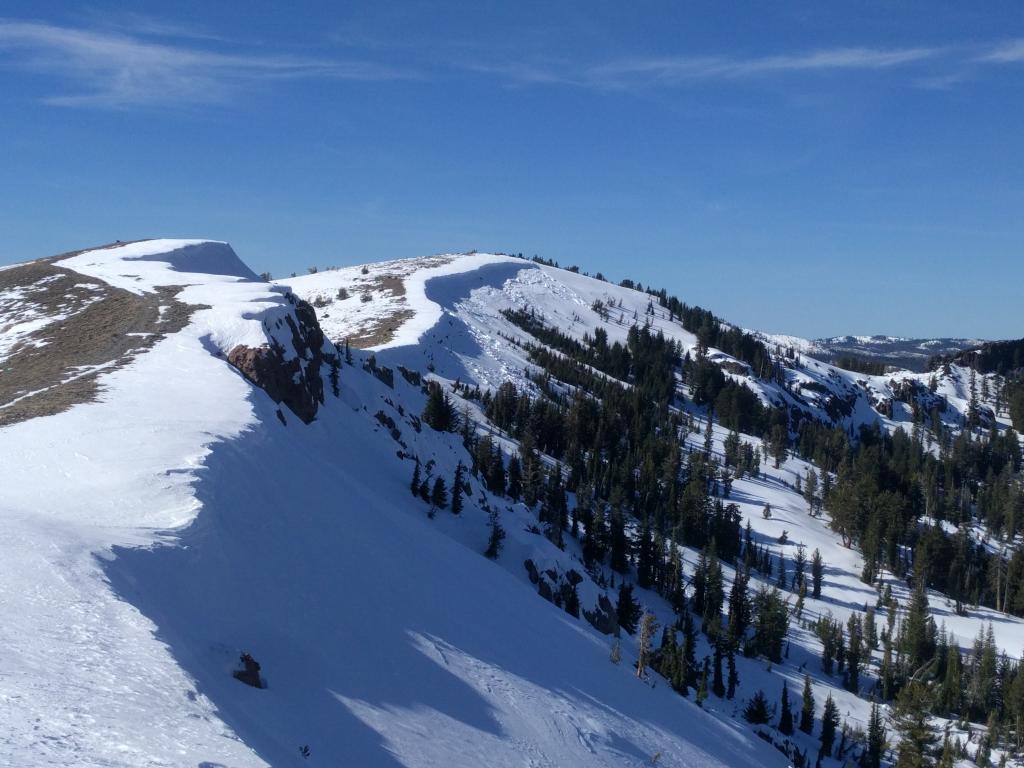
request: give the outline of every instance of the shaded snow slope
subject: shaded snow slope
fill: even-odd
[[[330,401],[318,421],[303,430],[281,427],[265,404],[256,403],[257,422],[244,437],[215,446],[197,493],[203,511],[173,547],[120,553],[108,570],[118,591],[155,620],[170,648],[236,733],[271,765],[289,765],[301,745],[310,745],[309,765],[422,766],[536,765],[642,766],[660,751],[662,765],[762,765],[753,735],[713,720],[663,686],[652,689],[638,681],[628,667],[609,664],[607,639],[543,601],[500,567],[480,555],[487,534],[480,515],[456,522],[477,546],[471,548],[449,538],[426,516],[423,504],[409,496],[405,472],[412,465],[396,460],[393,442],[382,432],[375,433],[367,410],[380,400],[377,381],[358,370],[344,369],[342,400]],[[251,652],[263,666],[267,690],[249,689],[229,677],[241,647]],[[448,453],[444,438],[428,431],[418,438],[424,452]]]

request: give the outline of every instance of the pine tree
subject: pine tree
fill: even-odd
[[[463,507],[464,477],[463,479],[464,470],[463,463],[459,461],[456,468],[452,486],[451,511],[455,516],[461,514]]]
[[[820,599],[824,570],[824,565],[819,550],[815,549],[812,558],[811,570],[812,574],[812,596],[816,599]]]
[[[916,768],[933,765],[928,752],[936,739],[930,727],[928,714],[930,699],[926,685],[912,678],[901,690],[896,699],[896,715],[894,726],[901,739],[897,747],[896,768]]]
[[[784,680],[781,699],[781,711],[778,729],[783,735],[792,735],[794,730],[792,711],[791,711],[788,692],[788,684]]]
[[[822,717],[822,722],[820,738],[821,750],[822,754],[826,756],[831,756],[837,728],[839,724],[839,713],[830,692],[826,700]]]
[[[420,489],[422,481],[421,478],[421,467],[418,457],[415,461],[414,471],[410,485],[410,489],[413,496],[418,496],[420,493]]]
[[[717,698],[723,698],[726,691],[723,674],[722,664],[723,658],[721,636],[714,644],[712,692]]]
[[[814,721],[814,699],[810,676],[805,675],[802,697],[802,702],[799,729],[803,732],[808,734],[812,733]]]
[[[765,695],[762,690],[758,690],[748,702],[743,712],[744,717],[750,724],[767,724],[771,717],[771,712]]]
[[[817,501],[818,477],[814,469],[810,467],[805,481],[803,493],[805,501],[808,502],[810,514],[814,514],[816,509]]]
[[[940,759],[938,763],[938,768],[955,768],[957,757],[957,751],[947,732],[944,738],[942,751]]]
[[[859,693],[859,680],[863,639],[862,622],[859,614],[855,612],[850,615],[847,626],[849,641],[847,646],[846,661],[846,688],[855,693]]]
[[[862,764],[863,768],[880,768],[883,754],[886,748],[885,734],[880,709],[876,701],[872,706],[868,724],[866,751]]]
[[[798,592],[803,588],[805,581],[806,555],[804,545],[800,544],[798,547],[796,556],[794,560],[793,589]]]
[[[734,698],[737,686],[739,685],[739,678],[735,661],[735,651],[731,643],[728,649],[726,658],[727,662],[727,682],[726,699],[731,700]]]
[[[453,431],[456,425],[455,413],[450,398],[441,385],[435,381],[431,381],[428,385],[428,399],[421,417],[424,423],[438,431]]]
[[[682,643],[680,647],[680,661],[678,667],[684,683],[683,695],[686,695],[685,686],[692,686],[697,680],[696,650],[697,644],[697,634],[690,611],[685,611],[683,615],[682,628]]]
[[[903,624],[901,650],[906,654],[907,664],[911,670],[915,670],[931,658],[934,647],[934,624],[929,614],[927,596],[922,568],[921,573],[915,580],[915,585]]]
[[[750,607],[748,595],[749,573],[749,568],[745,565],[736,569],[729,597],[728,631],[732,638],[738,641],[742,639],[750,622]]]
[[[753,653],[762,655],[777,663],[782,661],[782,646],[788,627],[788,609],[777,589],[769,589],[762,585],[754,598],[754,631],[750,643],[750,649]]]
[[[522,483],[522,468],[519,456],[517,454],[513,454],[509,461],[508,468],[506,494],[514,501],[518,501],[523,492]]]
[[[695,700],[698,706],[703,706],[703,702],[708,698],[708,685],[709,661],[707,657],[705,658],[699,684],[696,691]]]
[[[489,513],[489,523],[490,531],[487,549],[485,551],[485,556],[491,559],[495,559],[499,556],[503,541],[506,534],[500,522],[497,510],[493,509]]]
[[[655,615],[652,613],[645,613],[640,626],[640,634],[638,642],[637,676],[643,679],[647,667],[652,650],[653,639],[658,627]]]
[[[431,504],[433,508],[442,509],[446,508],[448,504],[448,496],[446,486],[443,478],[439,476],[435,480],[431,493]]]
[[[628,542],[625,530],[625,520],[621,510],[616,507],[612,512],[609,538],[610,542],[610,559],[609,564],[612,569],[622,574],[628,573],[629,567],[627,556]]]
[[[633,597],[633,589],[632,585],[624,581],[620,584],[617,605],[617,617],[619,626],[629,634],[633,634],[637,631],[637,626],[641,613],[641,607]]]
[[[946,652],[946,663],[942,680],[938,693],[938,705],[940,709],[939,714],[948,714],[960,711],[963,703],[963,672],[962,659],[958,642],[949,642]]]

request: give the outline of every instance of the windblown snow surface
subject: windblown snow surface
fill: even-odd
[[[226,244],[203,241],[153,241],[78,255],[59,265],[139,293],[164,285],[182,286],[179,300],[200,306],[187,326],[125,366],[103,375],[99,400],[0,429],[0,514],[0,764],[102,766],[715,766],[785,765],[784,758],[733,717],[743,701],[721,702],[703,711],[662,684],[639,681],[629,663],[633,651],[626,639],[622,664],[609,662],[610,639],[537,597],[522,571],[524,557],[564,571],[576,558],[527,531],[528,510],[500,507],[509,538],[497,564],[481,556],[487,534],[483,505],[499,503],[481,491],[459,519],[444,511],[431,521],[407,489],[414,453],[449,475],[464,454],[456,436],[413,430],[409,416],[422,410],[422,392],[398,376],[392,389],[364,371],[359,351],[310,426],[286,412],[283,424],[272,401],[224,361],[234,345],[277,344],[296,355],[274,331],[293,309],[286,287],[257,282]],[[552,274],[499,256],[449,260],[408,283],[406,297],[413,315],[378,360],[434,361],[436,370],[493,384],[523,362],[500,353],[491,315],[476,304],[520,279],[523,291],[554,296],[567,324],[575,311],[589,324],[588,278]],[[737,488],[751,511],[771,496],[795,538],[835,545],[780,483],[800,466],[793,462],[778,475]],[[249,688],[231,677],[243,650],[260,661],[267,688]],[[854,579],[837,571],[832,595],[849,588],[847,605],[861,602]],[[766,677],[761,664],[744,660],[741,673],[752,685]],[[398,421],[399,439],[380,425],[378,411]],[[590,581],[581,590],[585,606],[595,601],[598,587]],[[653,595],[643,598],[666,619],[666,606]]]

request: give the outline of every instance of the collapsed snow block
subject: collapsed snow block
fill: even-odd
[[[233,672],[233,676],[238,680],[252,687],[261,689],[266,687],[265,681],[261,678],[260,673],[261,665],[248,653],[246,652],[241,654],[240,661],[242,668]]]

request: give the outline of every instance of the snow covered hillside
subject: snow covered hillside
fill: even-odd
[[[896,638],[922,599],[902,569],[914,553],[894,547],[894,571],[845,542],[825,494],[806,491],[808,479],[843,487],[845,467],[824,470],[797,456],[800,441],[849,436],[870,425],[891,436],[913,431],[928,454],[946,455],[957,436],[1009,434],[997,378],[953,364],[929,374],[858,375],[774,343],[765,354],[728,329],[686,328],[676,305],[651,293],[506,255],[452,254],[325,271],[272,283],[261,282],[224,242],[157,239],[96,249],[0,270],[0,513],[0,763],[13,765],[390,766],[835,766],[867,758],[873,699],[885,701],[888,639],[865,644],[858,675],[823,667],[836,633],[870,619]],[[949,646],[969,652],[980,629],[989,626],[1009,677],[1024,641],[1024,621],[1010,614],[930,589],[927,610]],[[1002,740],[947,713],[931,720],[961,742],[963,755],[1019,756]],[[967,530],[981,550],[1000,551],[984,530],[933,512],[908,528]],[[786,727],[780,704],[784,689],[801,727]],[[884,704],[885,728],[894,747],[895,714]],[[757,433],[724,425],[753,415]],[[603,448],[586,452],[567,442],[583,436]]]
[[[684,353],[695,354],[699,340],[649,294],[565,270],[508,256],[472,253],[446,255],[323,271],[280,281],[316,307],[324,331],[333,341],[378,351],[388,349],[387,358],[419,369],[432,365],[440,376],[494,387],[511,378],[522,386],[526,359],[513,340],[523,332],[502,316],[502,309],[531,308],[548,324],[579,340],[599,327],[608,333],[609,342],[625,342],[630,327],[639,322],[679,343]],[[804,354],[804,345],[791,343],[797,338],[759,335],[768,345],[779,367],[774,376],[752,370],[749,364],[713,347],[709,355],[730,377],[749,386],[765,403],[798,408],[813,418],[851,428],[876,422],[890,429],[911,426],[915,409],[929,413],[936,407],[943,422],[958,426],[968,408],[970,371],[957,366],[931,373],[898,372],[884,375],[867,375],[848,371]],[[384,336],[366,335],[367,329],[389,328]],[[994,401],[981,403],[994,419]],[[464,275],[459,279],[432,280],[448,274]]]
[[[168,294],[191,310],[185,324],[127,359],[111,359],[93,393],[57,412],[25,418],[0,429],[0,458],[5,468],[0,536],[0,708],[0,762],[11,765],[651,765],[783,765],[782,756],[764,753],[752,731],[694,706],[663,686],[639,681],[627,662],[609,663],[610,640],[535,595],[519,559],[528,552],[541,564],[563,557],[553,546],[507,519],[508,540],[498,565],[480,555],[488,535],[483,505],[496,503],[476,485],[463,515],[430,517],[408,490],[409,455],[452,466],[463,449],[453,436],[412,428],[403,420],[422,410],[423,392],[400,376],[385,384],[358,351],[347,365],[327,341],[320,348],[288,289],[255,281],[225,244],[190,241],[151,241],[87,252],[53,263],[59,274],[140,296]],[[259,661],[265,689],[248,687],[232,676],[243,650]],[[292,371],[277,403],[268,394],[270,364]],[[308,426],[286,403],[312,393],[317,407]],[[24,323],[5,339],[15,351],[25,338]],[[430,332],[439,333],[447,319],[439,317]],[[325,389],[307,385],[317,374]]]

